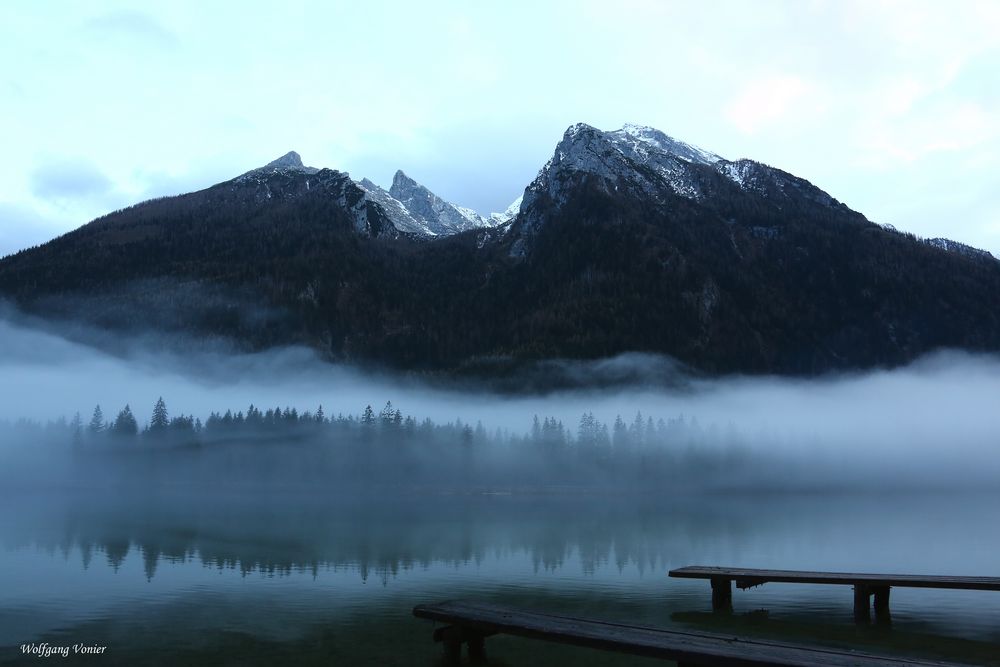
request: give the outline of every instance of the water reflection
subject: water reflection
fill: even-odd
[[[477,597],[658,625],[675,625],[854,645],[859,638],[893,647],[958,642],[957,654],[983,662],[1000,641],[1000,594],[945,591],[893,591],[893,630],[859,630],[852,625],[850,589],[775,584],[735,593],[733,617],[711,615],[707,582],[668,580],[666,570],[683,565],[710,564],[804,569],[995,575],[1000,533],[981,529],[1000,520],[1000,502],[994,496],[805,496],[640,498],[565,494],[506,496],[412,494],[395,497],[316,498],[292,493],[268,496],[178,493],[126,499],[92,493],[39,497],[0,509],[0,588],[0,647],[72,631],[117,638],[120,652],[143,634],[137,626],[126,640],[121,631],[142,619],[181,644],[208,641],[189,619],[212,609],[210,630],[238,633],[249,641],[295,642],[344,623],[360,632],[388,624],[414,642],[410,647],[433,663],[436,655],[421,624],[408,616],[415,602],[454,597]],[[285,619],[277,632],[274,613]]]

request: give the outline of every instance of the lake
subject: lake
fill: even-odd
[[[4,498],[0,527],[0,665],[32,664],[40,658],[21,654],[21,643],[106,645],[104,654],[59,658],[60,664],[197,665],[439,665],[442,649],[431,642],[432,623],[411,617],[414,604],[453,598],[471,598],[650,625],[711,631],[1000,665],[1000,593],[893,589],[891,626],[855,626],[850,587],[773,584],[735,593],[733,614],[712,614],[708,581],[668,579],[668,569],[693,564],[799,569],[981,575],[1000,575],[1000,495],[970,493],[880,494],[663,495],[592,494],[555,489],[528,494],[399,492],[346,497],[293,493],[199,493],[134,489],[129,492],[82,490],[57,494],[38,492]],[[664,663],[498,636],[486,642],[492,665],[636,665]]]

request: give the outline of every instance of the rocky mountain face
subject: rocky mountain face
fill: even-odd
[[[670,354],[703,369],[815,373],[837,368],[901,363],[931,349],[954,346],[975,349],[997,349],[998,320],[980,300],[996,298],[1000,265],[986,254],[945,252],[873,223],[803,179],[751,160],[732,161],[673,140],[650,128],[628,126],[613,133],[578,124],[568,129],[551,159],[527,188],[520,212],[501,242],[509,257],[534,275],[524,283],[540,287],[522,298],[537,301],[532,314],[575,310],[594,318],[589,325],[581,314],[576,333],[522,320],[514,328],[533,331],[536,341],[559,340],[587,339],[581,348],[670,349]]]
[[[643,198],[651,203],[667,204],[671,198],[679,197],[698,204],[712,206],[712,201],[747,195],[781,206],[783,201],[797,205],[807,201],[865,220],[807,181],[751,160],[728,161],[712,153],[673,139],[653,128],[628,124],[620,130],[605,132],[584,124],[577,124],[567,130],[553,155],[526,190],[520,209],[525,213],[513,237],[521,242],[514,244],[513,255],[521,255],[530,244],[531,237],[551,206],[559,207],[572,195],[584,178],[601,183],[607,194]],[[535,211],[536,202],[543,202],[541,214]]]
[[[337,198],[341,205],[350,210],[355,221],[356,231],[365,235],[394,236],[400,233],[417,237],[432,237],[445,236],[473,229],[492,227],[506,222],[516,214],[516,207],[484,218],[471,209],[447,202],[400,171],[396,171],[391,188],[387,191],[367,178],[354,182],[343,181],[335,193],[327,187],[326,194]],[[256,199],[302,196],[317,186],[322,190],[328,183],[329,175],[341,172],[305,166],[298,153],[292,151],[262,167],[250,171],[233,180],[232,188],[240,188],[252,185],[257,185]],[[381,224],[376,224],[374,233],[369,224],[367,207],[370,203],[375,205],[395,230]]]
[[[371,238],[397,237],[401,230],[394,225],[391,217],[378,201],[373,202],[364,189],[350,179],[348,174],[334,170],[304,167],[297,153],[291,152],[265,166],[246,173],[229,182],[202,191],[209,199],[201,202],[200,192],[182,196],[201,206],[234,206],[245,209],[251,202],[258,206],[271,202],[290,202],[301,199],[326,199],[338,206],[351,221],[351,225],[357,233]],[[138,208],[148,206],[141,203]]]
[[[309,174],[313,174],[319,171],[317,168],[304,166],[300,155],[294,151],[290,151],[281,157],[272,161],[257,171],[276,171],[287,170],[298,171]]]
[[[517,212],[519,200],[503,213],[494,213],[485,218],[471,209],[447,202],[399,170],[395,174],[391,188],[387,191],[365,178],[358,183],[368,194],[370,198],[383,206],[395,226],[401,231],[419,236],[432,237],[445,236],[470,230],[497,226],[510,220]]]
[[[141,204],[103,217],[47,244],[0,260],[0,293],[30,312],[88,322],[110,330],[145,330],[221,338],[251,349],[288,344],[308,344],[329,359],[379,363],[399,368],[497,374],[537,359],[606,357],[625,352],[665,353],[704,373],[811,373],[903,363],[939,347],[1000,350],[1000,264],[987,253],[942,240],[924,241],[872,223],[805,180],[751,160],[732,161],[675,140],[654,129],[632,125],[610,132],[579,124],[568,129],[550,159],[507,212],[486,217],[446,201],[398,171],[389,190],[339,171],[306,167],[295,152],[207,190]]]

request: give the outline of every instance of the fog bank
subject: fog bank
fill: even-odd
[[[1000,472],[1000,405],[1000,356],[941,351],[903,368],[802,379],[772,377],[682,378],[670,359],[630,354],[607,361],[576,364],[572,372],[582,376],[597,368],[604,374],[618,366],[621,373],[640,378],[664,369],[675,375],[672,388],[645,383],[611,389],[581,389],[548,393],[499,394],[485,389],[450,390],[408,378],[323,363],[311,351],[297,348],[239,355],[208,351],[186,354],[150,349],[134,341],[122,341],[123,356],[113,356],[8,318],[0,323],[0,420],[71,418],[78,411],[85,421],[98,403],[109,416],[128,403],[141,424],[145,424],[158,397],[165,398],[172,414],[185,413],[205,418],[211,411],[245,410],[247,406],[291,406],[303,411],[323,406],[326,415],[359,415],[368,404],[377,410],[389,400],[406,414],[444,424],[454,420],[522,433],[530,431],[533,416],[557,418],[574,434],[582,414],[589,412],[608,425],[620,414],[628,424],[640,411],[644,418],[695,420],[704,430],[737,430],[745,441],[772,454],[823,454],[824,460],[894,469],[925,467],[927,472],[974,468],[982,477]]]

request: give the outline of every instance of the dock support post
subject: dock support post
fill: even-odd
[[[444,656],[444,664],[448,666],[458,666],[461,662],[461,654],[462,642],[456,637],[449,637],[443,640]]]
[[[872,591],[869,586],[860,584],[855,584],[854,589],[854,618],[856,623],[869,623],[871,619],[871,599]]]
[[[732,611],[732,582],[730,579],[713,577],[711,580],[712,594],[712,605],[713,611]]]
[[[435,642],[442,642],[444,649],[444,664],[450,666],[460,665],[461,659],[462,645],[467,644],[470,664],[486,664],[485,637],[495,633],[459,626],[445,626],[434,631],[433,638]]]
[[[485,636],[474,634],[469,636],[467,643],[468,647],[468,653],[470,664],[486,664],[485,640]]]
[[[442,643],[444,651],[444,664],[450,667],[460,665],[462,645],[465,639],[463,629],[456,626],[445,626],[434,631],[433,636],[434,641]]]
[[[874,608],[876,621],[882,623],[886,623],[891,621],[891,617],[889,605],[890,593],[890,586],[879,586],[873,588],[874,594]]]

